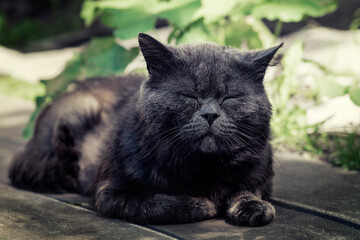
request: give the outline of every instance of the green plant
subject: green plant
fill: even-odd
[[[273,133],[273,145],[279,149],[285,148],[288,150],[303,150],[318,154],[321,152],[321,148],[318,144],[318,141],[323,134],[321,132],[319,127],[321,123],[313,125],[308,125],[306,119],[306,109],[299,104],[305,101],[311,101],[305,94],[308,92],[303,85],[301,85],[296,76],[298,66],[302,60],[302,56],[304,45],[298,41],[291,46],[284,55],[282,62],[282,73],[272,81],[266,85],[273,108],[273,116],[271,124]]]
[[[309,101],[314,105],[320,97],[329,97],[331,98],[348,94],[354,103],[359,105],[359,86],[354,75],[347,73],[337,73],[315,62],[306,59],[302,59],[303,46],[301,42],[296,42],[285,54],[282,62],[283,72],[267,86],[270,94],[273,106],[274,114],[272,121],[272,128],[274,136],[273,145],[279,149],[286,148],[286,150],[304,151],[324,158],[336,165],[341,166],[349,170],[360,170],[360,143],[359,126],[353,128],[352,132],[332,133],[324,132],[321,128],[322,124],[328,120],[312,125],[306,124],[306,109],[299,104],[306,105],[304,102]],[[304,62],[313,64],[321,70],[321,74],[315,77],[315,82],[317,87],[310,97],[306,96],[307,91],[304,87],[296,78],[296,68],[300,62]],[[353,77],[353,84],[347,86],[341,85],[334,80],[334,76],[344,76]]]
[[[5,9],[0,9],[0,44],[10,47],[18,48],[18,47],[22,48],[36,41],[41,40],[62,34],[63,33],[76,30],[84,26],[84,22],[78,15],[81,5],[83,0],[66,0],[62,1],[56,0],[40,0],[36,1],[32,0],[20,0],[16,2],[9,0],[4,0],[8,2],[2,5]]]
[[[7,75],[0,75],[0,92],[1,94],[9,96],[16,97],[27,100],[34,100],[37,96],[42,95],[45,93],[45,87],[41,84],[33,84],[29,83],[19,80],[13,78]]]
[[[37,115],[41,110],[45,104],[49,102],[67,89],[68,85],[75,80],[80,81],[93,76],[108,76],[122,73],[130,62],[138,55],[139,49],[137,48],[133,48],[128,50],[116,43],[114,38],[110,37],[106,37],[93,39],[81,53],[76,55],[72,60],[67,63],[67,65],[62,73],[53,79],[48,81],[40,81],[46,87],[46,91],[44,95],[41,95],[36,98],[36,109],[33,113],[23,132],[24,138],[30,138],[32,135],[35,121]]]
[[[356,30],[360,27],[360,8],[359,8],[354,12],[353,17],[353,19],[349,26],[351,30],[355,31]]]
[[[330,148],[332,150],[328,157],[335,165],[341,166],[349,170],[360,170],[360,137],[358,132],[359,126],[352,131],[353,132],[347,133],[342,133],[334,134],[328,137],[331,139],[332,145]]]

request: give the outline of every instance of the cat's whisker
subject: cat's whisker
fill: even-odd
[[[179,144],[181,144],[184,139],[181,135],[177,135],[176,138],[174,138],[171,142],[172,149],[171,147],[172,151],[173,150],[171,154],[171,158],[170,162],[173,162],[174,157],[176,149],[177,150],[179,149],[177,148]]]
[[[235,159],[235,158],[230,142],[229,144],[229,140],[226,138],[224,138],[225,143],[226,143],[231,154],[233,159]]]
[[[242,144],[242,147],[254,154],[256,154],[256,152],[255,152],[251,149],[252,148],[248,146],[246,141],[242,138],[240,136],[236,136],[239,138],[233,138],[231,139],[238,143]]]
[[[180,130],[180,126],[176,126],[156,136],[158,137],[162,137],[158,140],[155,136],[153,139],[153,141],[157,141],[157,142],[150,150],[145,153],[143,153],[143,158],[148,157],[150,157],[153,152],[167,139],[168,139],[168,137],[175,133],[179,128]],[[163,136],[161,136],[165,134],[167,135]]]
[[[255,133],[261,135],[261,137],[266,137],[266,136],[263,132],[259,130],[254,128],[250,128],[249,126],[245,125],[240,125],[239,123],[239,126],[237,130],[241,132],[245,132],[244,131],[250,134],[254,134]]]
[[[259,139],[260,140],[260,144],[264,142],[263,141],[261,137],[254,137],[244,133],[240,131],[237,132],[237,133],[243,136],[249,140],[255,142],[255,143],[259,143]]]

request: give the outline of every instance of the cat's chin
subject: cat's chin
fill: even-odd
[[[218,147],[216,143],[215,137],[210,135],[208,135],[204,137],[200,140],[201,142],[199,148],[200,151],[204,153],[213,153],[217,152],[219,148]]]

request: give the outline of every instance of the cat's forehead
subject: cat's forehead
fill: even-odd
[[[215,44],[207,43],[200,43],[202,44],[181,45],[175,49],[175,55],[180,59],[194,64],[198,63],[199,64],[214,63],[212,64],[228,63],[236,58],[241,57],[242,53],[238,50],[230,47],[220,46]]]
[[[236,79],[237,82],[241,81],[243,73],[238,69],[239,61],[244,61],[244,55],[239,50],[231,48],[219,46],[218,45],[206,43],[206,44],[187,45],[177,48],[176,54],[179,60],[185,64],[185,74],[191,75],[191,80],[198,91],[208,91],[210,90],[220,92],[227,92],[228,88],[234,88],[232,80]]]

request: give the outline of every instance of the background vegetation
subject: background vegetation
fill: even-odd
[[[229,45],[243,49],[251,49],[266,48],[274,45],[281,33],[283,23],[294,22],[299,22],[309,17],[319,17],[337,10],[337,1],[330,0],[229,0],[225,3],[214,0],[140,0],[124,1],[104,0],[100,1],[90,0],[85,0],[81,7],[80,16],[70,28],[77,28],[83,24],[90,26],[99,21],[113,31],[111,36],[93,38],[87,45],[82,52],[74,57],[60,75],[53,79],[42,81],[46,92],[36,97],[37,107],[24,131],[24,137],[29,138],[32,134],[34,121],[37,114],[45,104],[66,90],[69,84],[75,80],[82,80],[92,76],[105,76],[121,74],[139,53],[138,47],[128,48],[122,44],[124,40],[136,37],[138,33],[154,30],[160,21],[170,26],[172,30],[168,38],[168,43],[176,44],[200,42],[213,42],[224,45]],[[355,104],[360,105],[360,95],[359,80],[354,77],[352,85],[345,87],[336,83],[331,77],[337,74],[315,62],[303,59],[302,54],[304,47],[303,43],[297,42],[286,51],[282,60],[281,71],[274,79],[266,84],[274,109],[272,127],[274,136],[273,143],[276,148],[297,151],[305,151],[317,155],[330,157],[335,164],[341,165],[349,169],[360,169],[360,142],[356,127],[352,133],[330,134],[321,131],[321,123],[314,125],[307,125],[306,120],[306,110],[301,103],[318,104],[321,96],[335,97],[348,93]],[[310,91],[297,81],[296,71],[299,64],[304,61],[310,63],[317,67],[321,73],[317,79],[317,88]],[[32,37],[22,28],[33,29],[33,24],[25,27],[21,21],[10,32],[10,37],[20,33],[34,39],[42,35],[41,30],[36,37]],[[10,28],[6,21],[6,16],[0,14],[0,33]],[[359,26],[359,10],[354,15],[354,19],[349,27],[356,30]],[[272,31],[264,24],[264,20],[275,21],[275,27]],[[10,38],[0,38],[0,42],[9,45],[15,42]],[[58,7],[59,1],[52,0],[55,11]]]

